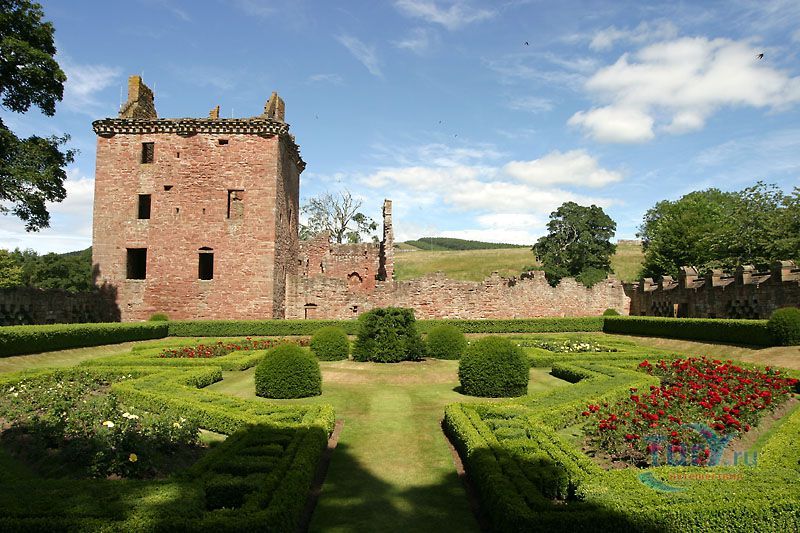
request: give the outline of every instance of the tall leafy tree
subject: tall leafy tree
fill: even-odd
[[[55,112],[55,104],[62,99],[66,76],[54,58],[56,51],[53,38],[54,29],[51,23],[42,21],[44,14],[40,5],[24,0],[0,0],[0,102],[5,109],[18,113],[25,113],[33,106],[38,107],[45,115],[52,116]],[[49,215],[45,202],[60,202],[67,196],[63,184],[66,177],[64,167],[73,160],[74,151],[60,149],[69,137],[44,137],[36,136],[20,139],[0,120],[0,202],[0,213],[13,214],[25,222],[26,230],[35,231],[49,226]]]
[[[307,223],[300,227],[300,238],[308,239],[321,232],[328,231],[335,242],[340,243],[346,242],[355,243],[361,242],[362,236],[366,236],[377,229],[377,224],[369,217],[360,212],[362,201],[355,198],[347,189],[337,194],[328,192],[312,198],[302,207],[301,211],[308,216]]]
[[[675,201],[660,201],[646,213],[638,234],[643,240],[644,259],[641,273],[642,277],[677,276],[682,265],[697,266],[701,271],[711,268],[733,269],[741,264],[753,264],[764,267],[777,260],[800,259],[800,188],[795,188],[791,194],[786,194],[777,186],[759,182],[741,191],[725,192],[715,189],[692,192]]]
[[[16,261],[12,254],[5,250],[0,249],[0,289],[16,287],[22,285],[22,268]]]
[[[550,220],[547,225],[548,235],[541,237],[531,249],[542,264],[548,280],[553,285],[557,284],[561,278],[571,276],[576,277],[586,285],[590,285],[611,272],[610,258],[615,252],[617,246],[609,241],[615,234],[616,224],[600,207],[593,205],[589,207],[579,205],[573,202],[566,202],[550,215]]]

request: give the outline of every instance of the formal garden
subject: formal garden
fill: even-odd
[[[770,321],[671,319],[617,316],[504,320],[414,320],[413,311],[389,308],[366,313],[357,321],[160,321],[131,324],[98,324],[6,327],[0,335],[0,530],[146,530],[214,528],[238,530],[576,531],[793,531],[799,527],[797,483],[800,472],[800,412],[797,399],[800,356],[796,343],[797,311]]]

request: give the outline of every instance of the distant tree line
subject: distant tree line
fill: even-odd
[[[436,251],[459,250],[473,250],[496,249],[519,248],[524,248],[530,245],[522,245],[503,243],[495,243],[454,238],[434,237],[426,237],[415,240],[409,240],[404,243],[423,250]]]
[[[81,251],[62,254],[51,253],[40,255],[32,250],[21,251],[17,249],[10,251],[0,249],[0,288],[27,287],[33,287],[45,289],[63,289],[71,292],[94,291],[92,276],[92,255],[91,248]]]

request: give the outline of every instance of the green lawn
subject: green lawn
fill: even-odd
[[[513,248],[509,249],[453,251],[398,251],[395,255],[395,280],[408,280],[441,271],[454,280],[481,281],[496,271],[503,277],[518,276],[524,267],[537,264],[530,248]],[[643,257],[640,245],[623,244],[617,246],[617,251],[611,261],[616,277],[624,281],[634,281],[641,266]],[[405,245],[400,249],[409,250],[413,248]]]
[[[440,429],[445,404],[476,400],[453,391],[457,384],[457,361],[428,360],[420,363],[387,364],[343,362],[323,362],[323,395],[309,400],[332,404],[344,425],[311,526],[311,531],[478,531],[477,525],[470,511],[464,490],[456,474],[451,454]],[[225,373],[223,381],[213,385],[208,389],[248,398],[254,398],[253,370]],[[530,393],[570,384],[549,375],[547,369],[532,369]]]

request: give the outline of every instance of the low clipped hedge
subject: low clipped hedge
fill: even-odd
[[[690,340],[765,346],[770,346],[776,344],[767,326],[767,320],[721,319],[670,318],[660,317],[621,317],[605,316],[604,321],[603,332],[609,333],[672,338]]]
[[[21,326],[0,327],[0,357],[101,345],[162,338],[168,335],[168,323],[151,322],[149,323],[102,323]]]
[[[384,308],[374,309],[360,316],[358,335],[353,347],[353,357],[354,361],[391,362],[397,362],[409,360],[421,360],[425,354],[425,347],[421,337],[416,328],[414,313],[412,309],[397,308]]]
[[[792,307],[788,307],[775,310],[768,321],[767,327],[775,343],[780,345],[787,346],[800,345],[800,308]]]
[[[219,337],[253,336],[311,335],[322,327],[334,326],[342,329],[349,335],[357,335],[359,328],[359,320],[281,320],[190,320],[169,322],[169,335],[179,337],[202,337],[206,336]],[[431,319],[417,320],[416,325],[419,333],[428,333],[433,329],[442,325],[450,325],[465,333],[548,333],[571,332],[599,332],[603,330],[603,317],[548,317],[521,319]]]
[[[283,345],[269,350],[255,370],[255,382],[256,396],[280,399],[299,398],[321,395],[322,378],[319,363],[313,355],[296,345]]]
[[[318,359],[331,361],[347,359],[349,357],[350,345],[347,335],[343,329],[333,326],[329,326],[318,329],[314,334],[310,342],[310,349]]]
[[[426,341],[426,350],[428,356],[439,359],[448,359],[453,360],[460,359],[466,350],[468,345],[464,335],[457,327],[447,324],[442,324],[432,329],[428,334]]]
[[[529,379],[529,362],[521,349],[510,341],[497,336],[489,336],[481,339],[472,344],[460,360],[458,372],[462,393],[473,396],[486,397],[513,397],[526,395]]]

